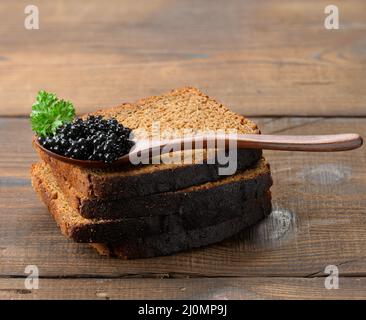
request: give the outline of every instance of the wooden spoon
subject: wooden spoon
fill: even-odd
[[[207,148],[207,146],[215,146],[214,142],[220,146],[229,146],[230,141],[237,141],[237,149],[266,149],[288,151],[334,152],[335,151],[344,151],[358,148],[363,144],[363,140],[360,135],[352,133],[346,134],[322,135],[310,135],[306,136],[294,135],[290,136],[284,135],[241,134],[241,135],[222,134],[212,135],[203,135],[169,140],[153,141],[149,142],[145,140],[141,140],[135,141],[135,146],[131,149],[130,153],[121,157],[111,164],[107,164],[101,161],[80,160],[66,157],[55,153],[43,147],[35,137],[34,141],[34,145],[49,156],[61,161],[83,167],[92,168],[104,168],[116,166],[130,162],[130,157],[144,153],[148,155],[149,159],[160,152],[160,154],[171,152],[173,148],[179,148],[179,150],[191,150],[195,149],[197,144],[197,149]]]

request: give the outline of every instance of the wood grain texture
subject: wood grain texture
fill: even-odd
[[[31,188],[29,177],[29,166],[38,160],[31,146],[31,135],[28,120],[11,116],[27,116],[37,91],[43,88],[73,101],[79,113],[90,111],[189,85],[198,87],[240,114],[266,116],[255,120],[266,134],[328,134],[344,132],[356,132],[366,137],[366,117],[366,95],[366,2],[362,0],[339,1],[340,30],[327,31],[323,26],[326,0],[287,0],[179,1],[157,0],[139,2],[130,0],[110,0],[107,5],[97,0],[84,1],[60,0],[55,1],[37,0],[31,2],[40,8],[40,31],[24,30],[24,9],[28,1],[1,0],[0,6],[0,299],[76,298],[99,299],[137,298],[224,299],[311,299],[345,299],[366,298],[366,149],[331,154],[264,151],[273,171],[273,212],[269,218],[235,238],[213,246],[160,258],[126,261],[101,257],[86,245],[73,243],[62,236],[54,222]],[[324,268],[330,264],[339,266],[340,290],[325,290],[324,285]],[[40,272],[40,289],[31,291],[24,289],[25,266],[36,264]],[[348,118],[321,118],[340,115]],[[314,117],[280,117],[285,115]]]
[[[67,0],[52,1],[38,0],[32,2],[40,7],[40,30],[29,31],[24,28],[24,7],[30,3],[24,1],[2,0],[0,4],[0,115],[27,115],[38,90],[44,89],[56,92],[62,97],[72,100],[80,113],[118,104],[186,85],[196,86],[229,106],[235,111],[248,115],[338,115],[349,116],[366,115],[365,103],[366,99],[366,41],[365,34],[366,2],[362,0],[349,0],[338,3],[340,12],[340,30],[326,30],[323,25],[325,16],[324,9],[330,2],[325,0],[294,1],[290,0],[271,1],[237,0],[227,2],[154,0],[139,2],[131,0],[110,0],[107,6],[97,0],[82,2]]]
[[[29,183],[29,165],[37,160],[31,146],[31,135],[27,119],[1,119],[0,134],[2,147],[0,153],[0,273],[2,277],[12,276],[24,276],[24,266],[31,264],[39,265],[41,277],[207,277],[260,277],[265,276],[306,277],[323,275],[325,266],[331,264],[339,266],[341,276],[366,276],[366,236],[364,231],[366,223],[366,166],[365,147],[349,152],[340,152],[332,154],[283,152],[265,151],[266,157],[270,162],[274,178],[273,195],[274,211],[269,218],[242,234],[238,238],[205,248],[161,258],[127,261],[100,257],[86,245],[73,243],[64,238],[46,210],[36,197]],[[303,118],[257,118],[257,122],[264,133],[303,134],[317,133],[321,134],[354,131],[366,137],[366,119],[350,118],[345,119]]]
[[[206,278],[184,279],[40,279],[38,290],[28,290],[24,288],[24,279],[0,279],[0,299],[98,299],[102,300],[125,299],[204,299],[214,300],[221,299],[337,299],[364,299],[366,295],[366,278],[339,278],[339,289],[327,290],[324,285],[324,278],[305,279],[301,278],[267,278]]]

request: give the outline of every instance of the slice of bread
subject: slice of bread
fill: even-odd
[[[220,206],[228,207],[227,200],[230,199],[230,204],[240,203],[245,200],[256,198],[268,191],[272,184],[272,180],[269,165],[262,158],[252,169],[239,172],[231,178],[222,179],[213,183],[209,182],[202,185],[194,186],[171,192],[167,192],[149,195],[143,197],[123,198],[114,197],[108,198],[84,197],[66,181],[56,174],[54,176],[67,201],[78,211],[80,215],[86,218],[97,219],[116,219],[126,217],[137,217],[163,215],[172,213],[189,214],[196,212],[205,215],[207,211],[220,210]],[[45,164],[47,170],[51,172],[51,168]]]
[[[101,255],[126,259],[148,258],[167,255],[181,251],[205,246],[219,242],[235,235],[269,215],[271,211],[271,204],[270,197],[266,196],[260,202],[261,208],[258,212],[250,211],[245,211],[241,215],[216,224],[201,228],[189,230],[184,230],[178,233],[169,233],[143,238],[138,238],[131,240],[126,240],[118,244],[90,244]]]
[[[45,164],[41,163],[32,166],[32,183],[37,193],[49,209],[60,228],[63,234],[79,242],[102,243],[115,243],[127,239],[133,240],[142,236],[155,236],[163,234],[182,234],[188,230],[206,228],[230,220],[238,218],[242,219],[241,227],[248,226],[269,213],[270,193],[265,189],[259,198],[251,199],[240,199],[236,193],[232,199],[233,183],[240,181],[245,184],[247,179],[255,180],[264,172],[268,172],[268,165],[264,161],[261,166],[247,171],[239,180],[237,176],[228,177],[219,182],[204,184],[196,188],[203,190],[208,189],[212,191],[216,187],[220,186],[220,192],[224,194],[225,201],[220,200],[220,204],[213,196],[210,201],[214,204],[207,209],[199,212],[195,206],[187,207],[185,213],[177,212],[167,212],[163,215],[147,216],[132,218],[122,218],[114,220],[106,220],[88,219],[81,216],[78,211],[71,207],[57,183],[49,168]],[[203,201],[209,200],[203,197]]]
[[[143,99],[133,104],[124,104],[120,106],[95,112],[94,115],[101,115],[106,118],[114,117],[124,125],[133,129],[137,138],[144,129],[151,136],[154,122],[159,122],[161,131],[172,133],[167,136],[162,133],[162,138],[182,136],[188,129],[193,135],[210,130],[214,131],[234,129],[240,134],[259,134],[260,132],[255,123],[243,117],[232,112],[226,107],[194,88],[184,88],[178,90],[174,90],[164,95]],[[216,181],[225,177],[218,174],[219,164],[169,164],[133,165],[110,169],[87,169],[64,163],[51,158],[40,151],[41,158],[50,165],[55,174],[69,183],[71,187],[78,191],[80,196],[85,198],[92,197],[104,198],[113,196],[124,197],[136,197],[182,189],[190,186],[202,184],[209,181]],[[237,166],[239,171],[248,168],[257,162],[261,157],[261,150],[238,150],[238,157]],[[204,152],[204,163],[213,156]]]

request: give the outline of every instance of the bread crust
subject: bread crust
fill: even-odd
[[[106,244],[90,244],[100,255],[125,259],[132,259],[149,258],[159,256],[169,255],[181,251],[205,246],[219,242],[231,237],[245,230],[247,227],[256,223],[271,213],[271,201],[262,201],[260,207],[257,211],[247,211],[240,216],[222,222],[217,224],[208,226],[204,228],[189,230],[185,230],[179,233],[168,233],[150,237],[141,238],[137,238],[133,240],[127,240],[121,243],[117,244],[110,243]]]
[[[32,166],[32,183],[37,193],[41,199],[46,205],[59,226],[63,234],[78,242],[103,243],[107,242],[114,243],[127,239],[133,240],[142,236],[151,236],[163,234],[169,234],[182,233],[187,230],[203,228],[220,223],[229,219],[240,217],[250,226],[251,220],[246,221],[246,217],[256,216],[263,217],[264,215],[263,203],[267,204],[270,203],[270,192],[268,191],[258,198],[245,200],[231,199],[231,188],[220,191],[225,193],[227,200],[223,203],[215,202],[216,206],[215,205],[202,211],[198,210],[193,206],[186,210],[183,215],[181,212],[173,212],[163,215],[138,217],[134,218],[124,218],[113,220],[105,220],[87,219],[79,215],[77,211],[69,206],[68,202],[61,191],[58,187],[51,173],[42,171],[42,164]],[[213,197],[212,201],[216,201]]]
[[[220,164],[213,164],[171,165],[167,165],[161,164],[153,168],[149,166],[151,170],[141,170],[131,165],[120,169],[119,174],[117,169],[111,170],[106,174],[95,174],[91,171],[57,160],[49,156],[44,152],[39,149],[37,151],[41,159],[51,167],[60,184],[63,185],[64,181],[77,192],[78,198],[108,198],[112,197],[127,198],[141,197],[150,195],[183,189],[191,186],[198,185],[211,181],[217,181],[227,176],[219,175],[218,171]],[[262,154],[261,150],[249,149],[247,150],[238,150],[237,165],[237,173],[251,167],[260,160]]]
[[[182,215],[194,209],[203,213],[228,201],[237,202],[258,197],[269,189],[273,183],[270,171],[269,165],[262,159],[251,169],[239,172],[234,176],[227,177],[218,181],[210,182],[174,191],[148,195],[143,197],[123,198],[115,197],[103,198],[91,197],[85,198],[80,196],[77,191],[69,183],[53,172],[58,185],[64,194],[71,206],[79,212],[82,217],[93,219],[116,219],[124,217],[137,217],[163,215],[173,212],[180,212]]]

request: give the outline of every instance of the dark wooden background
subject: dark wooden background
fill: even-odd
[[[30,187],[29,166],[38,159],[32,149],[28,115],[37,91],[43,88],[73,101],[80,113],[158,93],[185,85],[196,86],[229,106],[235,111],[249,116],[257,122],[264,133],[300,134],[356,132],[366,136],[366,2],[362,0],[332,1],[340,9],[340,30],[324,29],[324,9],[329,1],[315,0],[164,1],[31,1],[40,9],[40,30],[27,31],[24,27],[24,9],[29,1],[1,0],[0,8],[0,298],[28,299],[37,298],[201,298],[256,299],[281,298],[366,298],[366,149],[331,154],[280,152],[266,152],[274,176],[273,197],[274,212],[270,217],[236,239],[205,248],[161,258],[127,261],[100,257],[86,245],[73,243],[62,236],[44,207],[38,200]],[[24,286],[26,265],[38,265],[40,273],[40,289],[28,291]],[[339,290],[327,290],[324,286],[326,265],[337,265],[340,273]]]

